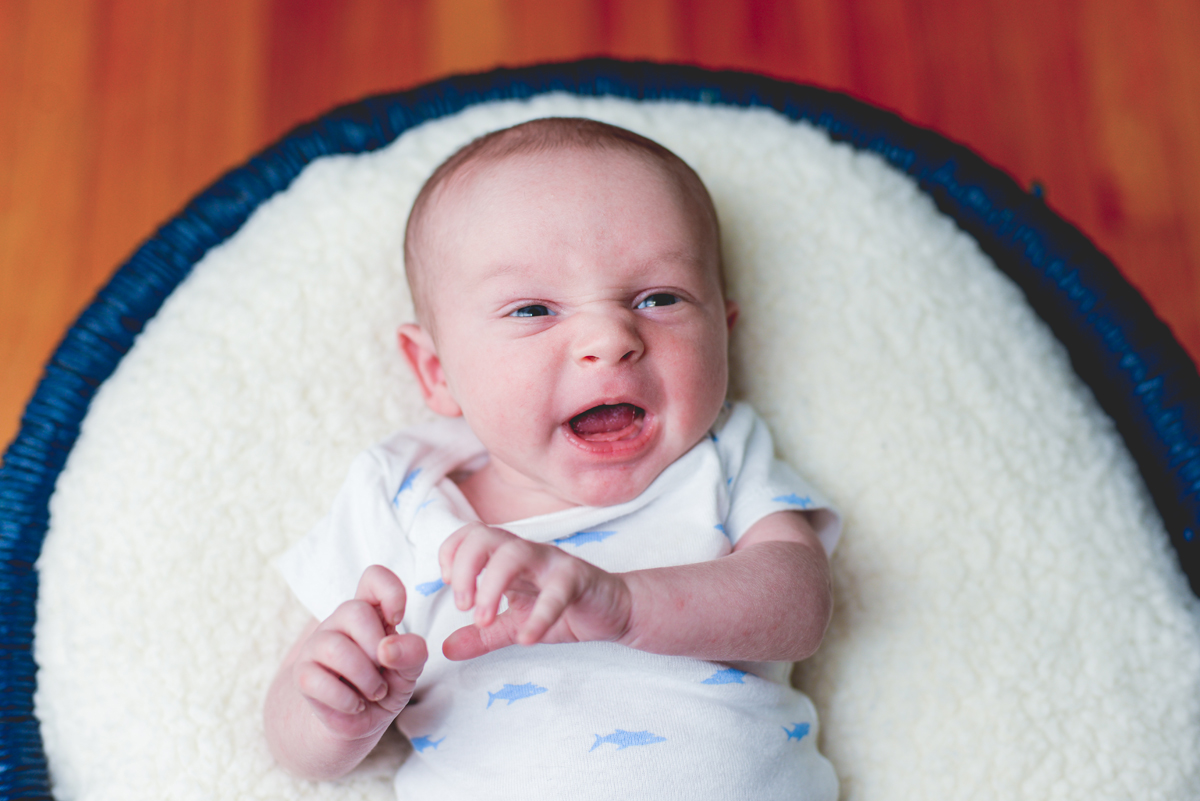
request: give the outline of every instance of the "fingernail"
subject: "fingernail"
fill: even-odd
[[[357,703],[356,707],[354,711],[354,715],[360,713],[364,711],[366,706],[364,701],[360,698]]]

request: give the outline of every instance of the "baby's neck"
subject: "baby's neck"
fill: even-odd
[[[554,496],[504,480],[497,472],[493,463],[489,462],[478,470],[463,477],[451,476],[482,522],[495,526],[510,522],[566,509],[574,505]]]

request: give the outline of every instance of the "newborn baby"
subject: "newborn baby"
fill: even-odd
[[[840,520],[816,491],[776,459],[767,427],[748,406],[727,403],[727,339],[739,309],[724,293],[716,212],[699,177],[671,151],[628,131],[588,120],[545,118],[487,135],[461,149],[434,172],[414,204],[406,235],[406,267],[419,321],[401,328],[400,348],[438,422],[397,433],[356,459],[329,515],[277,562],[295,593],[314,616],[283,661],[266,701],[265,721],[271,749],[282,766],[310,778],[335,778],[355,768],[394,721],[414,746],[394,780],[400,798],[836,799],[837,777],[816,748],[817,724],[812,704],[789,685],[790,664],[815,652],[832,612],[828,558],[838,537]]]

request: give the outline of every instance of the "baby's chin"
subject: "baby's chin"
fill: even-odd
[[[650,475],[642,474],[646,471],[615,468],[609,468],[580,477],[571,488],[571,501],[579,505],[598,507],[614,506],[634,500],[645,491],[662,472],[662,468]]]

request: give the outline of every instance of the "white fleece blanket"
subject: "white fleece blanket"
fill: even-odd
[[[98,393],[52,501],[52,524],[41,560],[36,655],[40,667],[37,709],[59,799],[385,799],[404,744],[394,738],[347,781],[321,785],[294,780],[274,766],[264,743],[260,711],[270,679],[306,615],[268,563],[323,514],[355,453],[395,428],[429,417],[395,350],[394,330],[412,314],[402,272],[402,226],[419,185],[441,159],[479,133],[545,114],[594,116],[652,136],[693,164],[709,186],[722,219],[730,288],[743,309],[733,342],[734,394],[750,400],[772,424],[781,451],[845,510],[847,527],[835,559],[837,612],[825,645],[797,674],[821,713],[821,743],[841,777],[844,799],[1194,799],[1200,796],[1200,618],[1131,457],[1047,329],[990,261],[905,178],[880,161],[767,111],[557,96],[483,106],[417,128],[380,153],[321,159],[196,267]]]

